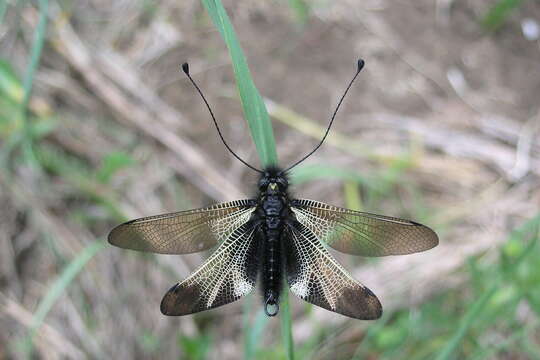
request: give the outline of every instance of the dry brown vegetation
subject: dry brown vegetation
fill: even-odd
[[[364,211],[414,218],[435,228],[440,235],[441,246],[427,253],[366,262],[340,256],[352,273],[378,295],[387,311],[417,307],[435,295],[461,285],[468,277],[461,270],[471,256],[482,255],[488,262],[494,259],[510,231],[540,212],[540,66],[540,44],[521,35],[520,18],[540,18],[538,2],[525,2],[497,32],[484,32],[479,21],[489,9],[489,1],[356,1],[314,2],[304,25],[286,1],[250,2],[224,1],[240,38],[255,81],[267,104],[273,123],[281,164],[288,164],[313,148],[360,55],[368,64],[344,105],[328,143],[308,161],[320,165],[293,193],[338,205],[358,205],[360,197]],[[34,121],[55,126],[34,145],[40,167],[22,160],[21,150],[15,150],[0,175],[0,337],[0,358],[23,356],[16,344],[28,334],[34,312],[66,265],[93,242],[103,241],[112,226],[126,219],[206,205],[216,201],[231,200],[253,194],[256,176],[225,151],[197,94],[179,71],[179,64],[189,60],[193,73],[210,100],[230,144],[252,164],[258,159],[242,115],[227,50],[199,1],[115,2],[88,1],[50,4],[46,40],[30,104]],[[35,351],[41,358],[178,358],[186,349],[179,345],[179,334],[195,338],[201,334],[212,334],[211,359],[235,359],[242,355],[242,302],[197,317],[167,318],[159,313],[159,301],[168,288],[195,268],[205,256],[144,256],[110,247],[101,248],[56,301],[35,336]],[[9,4],[0,32],[1,58],[8,61],[18,74],[24,74],[39,14],[38,6]],[[342,329],[314,349],[331,350],[339,343],[361,338],[370,323],[356,323],[316,308],[307,316],[303,304],[293,301],[294,333],[297,344],[306,343],[317,327]],[[328,165],[345,169],[385,188],[379,192],[351,180],[329,179]],[[103,180],[99,176],[105,159],[121,152],[126,165]],[[279,341],[279,321],[269,321],[261,345],[270,346]]]

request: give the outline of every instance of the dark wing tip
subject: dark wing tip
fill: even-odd
[[[177,293],[178,288],[180,284],[178,283],[169,289],[163,298],[160,305],[160,309],[163,315],[172,316],[177,316],[182,314],[178,312],[178,306],[176,306],[178,300]]]
[[[137,222],[138,218],[134,220],[131,220],[118,225],[111,230],[107,237],[108,242],[112,245],[122,248],[129,249],[134,249],[126,243],[126,239],[128,236],[133,239],[136,235],[129,226],[133,223]]]
[[[359,318],[366,320],[373,320],[377,319],[381,317],[383,311],[381,303],[375,294],[368,288],[364,287],[363,291],[364,295],[362,302],[365,307],[365,311],[363,308],[360,314],[362,316]]]
[[[207,309],[205,308],[201,308],[199,301],[200,301],[200,292],[197,287],[191,286],[186,286],[178,283],[171,287],[164,296],[161,302],[160,307],[162,314],[169,316],[179,316],[192,314]]]
[[[378,319],[382,316],[383,310],[382,305],[379,300],[376,296],[369,288],[365,287],[364,288],[365,297],[367,305],[367,307],[371,310],[367,312],[368,317],[365,318],[365,320],[373,320]]]
[[[121,246],[119,245],[118,244],[118,237],[122,228],[124,224],[120,224],[113,228],[109,233],[107,239],[110,244],[116,246]]]
[[[366,287],[359,287],[357,288],[348,288],[340,297],[335,311],[349,317],[362,320],[374,320],[380,318],[382,315],[382,306],[379,300],[373,292]]]

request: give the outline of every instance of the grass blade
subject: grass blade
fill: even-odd
[[[487,303],[495,293],[498,288],[498,283],[497,283],[484,293],[481,298],[476,301],[469,310],[465,316],[459,327],[452,338],[446,345],[436,358],[436,360],[446,360],[450,359],[454,351],[459,345],[461,341],[474,321],[481,313]]]
[[[1,1],[0,2],[0,24],[2,24],[4,19],[4,16],[6,12],[7,8],[7,1],[5,0]]]
[[[281,331],[282,341],[284,345],[285,349],[286,356],[288,360],[294,360],[294,345],[292,329],[292,325],[290,309],[289,300],[288,288],[285,287],[285,291],[283,291],[280,309]]]
[[[228,48],[232,61],[235,76],[245,116],[258,153],[263,166],[273,165],[277,165],[277,156],[272,128],[266,107],[262,98],[255,86],[253,81],[244,55],[234,30],[221,1],[217,0],[202,0],[203,4],[207,10],[213,22],[220,32]],[[294,359],[294,346],[292,336],[291,319],[287,291],[284,290],[281,307],[281,329],[284,345],[286,349],[288,359]]]
[[[30,60],[27,69],[23,83],[24,91],[24,97],[21,106],[22,110],[25,111],[28,105],[35,75],[35,72],[39,64],[40,59],[45,39],[46,28],[47,24],[48,0],[39,0],[39,13],[40,15],[38,24],[34,36]]]
[[[245,299],[244,308],[244,360],[249,360],[256,359],[257,347],[260,342],[260,338],[267,324],[269,319],[263,311],[259,308],[254,320],[250,322],[250,314],[254,311],[253,300],[254,296],[250,296]]]
[[[29,162],[34,168],[38,168],[39,166],[32,149],[31,129],[27,113],[36,70],[39,64],[44,43],[47,24],[48,6],[48,0],[39,0],[39,21],[34,36],[31,52],[30,61],[27,68],[23,83],[24,95],[20,108],[20,115],[23,122],[23,137],[22,146],[25,156]]]
[[[470,308],[451,339],[437,356],[435,360],[446,360],[450,359],[454,351],[457,349],[468,330],[474,322],[481,314],[489,300],[492,298],[501,285],[501,278],[497,278],[494,283]],[[518,233],[524,234],[522,233],[532,232],[532,239],[527,245],[524,250],[509,267],[508,272],[514,271],[529,255],[533,253],[532,250],[535,247],[538,240],[540,229],[540,215],[537,215],[528,221],[510,235],[510,239]]]
[[[103,241],[91,243],[85,248],[65,267],[60,275],[52,285],[44,297],[39,304],[37,309],[33,316],[32,325],[30,330],[28,336],[23,343],[23,349],[26,354],[30,355],[33,348],[33,340],[48,313],[66,289],[80,272],[93,257],[106,246],[107,242]]]
[[[268,113],[261,96],[258,91],[253,81],[244,55],[233,27],[220,0],[202,0],[203,4],[207,10],[213,22],[220,32],[229,50],[239,93],[244,113],[247,122],[258,153],[263,166],[273,165],[277,165],[277,156],[272,128]]]

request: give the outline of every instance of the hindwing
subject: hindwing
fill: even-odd
[[[257,275],[257,265],[256,258],[258,243],[253,239],[258,227],[251,224],[245,224],[234,230],[227,239],[221,243],[214,253],[188,278],[172,287],[166,294],[161,303],[161,312],[166,315],[186,315],[214,308],[232,302],[249,293],[253,289]]]
[[[287,279],[290,289],[295,295],[308,302],[334,312],[354,318],[367,320],[380,318],[382,312],[382,307],[376,296],[366,287],[354,279],[336,260],[328,251],[323,244],[311,230],[300,223],[296,222],[286,226]]]

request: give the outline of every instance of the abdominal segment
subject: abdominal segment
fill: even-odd
[[[281,235],[279,231],[266,229],[261,235],[262,239],[262,267],[260,273],[264,308],[266,315],[271,316],[277,315],[279,308],[279,299],[281,288],[283,284],[282,279],[282,267],[283,263],[282,258],[281,239]]]

